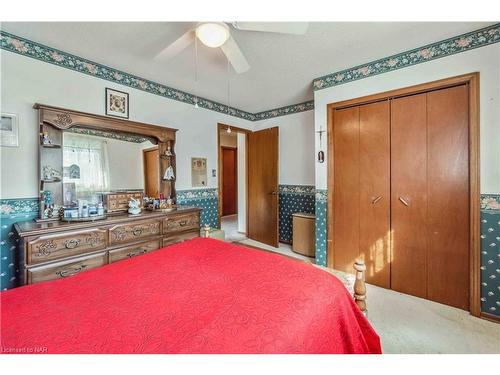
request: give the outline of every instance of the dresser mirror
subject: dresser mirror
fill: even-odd
[[[158,177],[159,161],[157,147],[151,138],[140,136],[119,134],[115,132],[100,132],[79,128],[74,128],[63,132],[63,145],[62,149],[63,159],[62,181],[63,185],[63,206],[76,206],[78,200],[97,201],[103,193],[122,192],[143,192],[148,196],[158,197],[159,181]],[[145,182],[149,183],[145,191]]]
[[[158,126],[37,104],[35,108],[39,113],[40,140],[39,145],[40,201],[40,211],[39,220],[56,220],[60,217],[78,219],[89,217],[101,218],[109,214],[127,212],[129,201],[136,200],[142,206],[144,196],[155,198],[170,198],[175,201],[175,130]]]

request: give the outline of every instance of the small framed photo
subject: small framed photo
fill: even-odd
[[[106,115],[124,118],[129,118],[129,94],[127,93],[108,88],[105,89],[106,93],[105,95],[106,103]]]
[[[18,116],[14,114],[5,113],[1,113],[0,128],[0,146],[15,147],[19,147],[18,135],[19,137],[18,120]]]

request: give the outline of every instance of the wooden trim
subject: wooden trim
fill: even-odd
[[[62,130],[68,129],[75,126],[101,130],[114,130],[127,133],[150,136],[155,138],[159,141],[164,142],[175,139],[175,135],[176,129],[123,119],[115,117],[111,117],[83,112],[36,103],[33,108],[39,110],[40,116],[40,121],[51,125]]]
[[[500,323],[500,316],[498,316],[483,312],[480,312],[479,317],[496,323]]]
[[[333,103],[327,104],[327,134],[328,154],[327,177],[327,267],[334,268],[333,253],[334,192],[334,165],[333,161],[334,151],[333,129],[334,127],[333,110],[380,101],[465,84],[469,86],[469,165],[470,215],[469,219],[470,224],[470,311],[472,315],[479,317],[486,317],[480,311],[480,188],[479,131],[479,72],[475,72],[458,76],[375,94]]]
[[[218,123],[217,129],[218,131],[222,130],[226,130],[228,127],[233,131],[239,133],[250,133],[253,131],[248,129],[233,126],[231,125],[220,123]]]

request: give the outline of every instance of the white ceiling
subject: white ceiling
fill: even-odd
[[[378,23],[322,22],[311,23],[306,34],[302,36],[232,30],[231,31],[251,66],[251,70],[239,75],[230,69],[230,105],[239,109],[254,113],[313,99],[312,80],[317,77],[484,27],[492,24],[479,22],[443,23]],[[195,24],[190,22],[149,22],[145,23],[105,22],[81,22],[73,23],[35,22],[22,23],[4,22],[1,26],[5,31],[120,70],[219,102],[227,104],[227,63],[221,49],[211,49],[199,43],[198,63],[199,69],[197,86],[194,77],[194,45],[189,47],[170,61],[157,61],[153,57]]]

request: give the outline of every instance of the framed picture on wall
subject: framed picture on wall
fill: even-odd
[[[1,113],[0,128],[0,146],[15,147],[19,147],[18,135],[19,137],[18,123],[18,119],[17,115],[13,114],[5,113]]]
[[[207,187],[207,158],[202,158],[192,157],[191,160],[192,187]]]
[[[117,117],[125,118],[129,119],[129,94],[127,93],[116,90],[109,88],[105,88],[106,110],[106,115]]]

